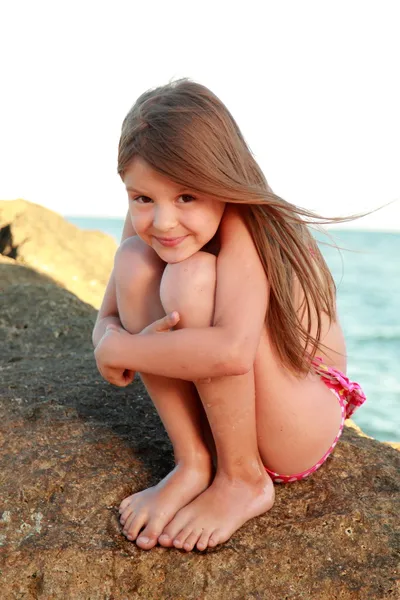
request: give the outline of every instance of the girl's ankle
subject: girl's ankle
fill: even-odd
[[[217,476],[222,478],[232,483],[238,482],[242,482],[246,484],[256,486],[261,485],[265,485],[265,480],[270,478],[261,461],[256,460],[242,463],[240,465],[236,464],[222,466],[217,469]]]
[[[180,453],[175,455],[175,464],[190,468],[205,470],[207,470],[212,467],[212,458],[209,452],[205,450],[201,451],[191,451]]]

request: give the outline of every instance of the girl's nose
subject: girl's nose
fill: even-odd
[[[157,231],[164,232],[172,230],[176,227],[177,223],[177,219],[173,211],[163,209],[165,210],[156,210],[154,216],[153,222],[153,226]]]

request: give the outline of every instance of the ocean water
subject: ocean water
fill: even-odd
[[[334,229],[328,231],[341,250],[320,243],[320,248],[331,270],[337,286],[338,312],[346,339],[348,356],[348,377],[362,386],[368,401],[354,414],[354,420],[368,435],[383,441],[400,441],[400,237],[400,233]],[[65,217],[72,223],[83,229],[96,229],[109,234],[119,243],[123,226],[123,219],[87,217]],[[318,233],[316,237],[321,242],[333,243],[330,239]]]

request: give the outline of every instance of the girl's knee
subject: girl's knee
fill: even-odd
[[[118,310],[121,321],[129,333],[138,333],[146,326],[165,315],[160,299],[159,292],[161,278],[165,264],[158,256],[154,257],[152,253],[156,254],[153,249],[136,236],[125,240],[117,250],[114,263],[114,272]]]
[[[167,264],[162,277],[160,291],[161,300],[167,300],[171,297],[195,295],[199,290],[199,288],[214,288],[216,281],[216,257],[209,253],[200,251],[189,258],[178,263],[171,263]]]
[[[114,261],[114,273],[117,286],[120,282],[125,285],[129,282],[133,282],[137,283],[138,279],[144,280],[148,280],[155,277],[161,278],[165,265],[158,256],[155,251],[137,236],[133,236],[123,241],[117,250]]]
[[[179,327],[186,326],[207,326],[211,324],[214,308],[216,281],[216,257],[209,253],[200,251],[189,258],[178,263],[170,263],[166,267],[161,280],[160,291],[160,297],[165,311],[177,310],[180,314],[181,318]]]

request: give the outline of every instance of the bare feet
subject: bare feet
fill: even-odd
[[[120,521],[123,526],[123,532],[129,540],[135,541],[140,548],[148,550],[155,546],[158,538],[165,527],[180,509],[204,491],[210,484],[212,476],[212,467],[211,458],[207,457],[203,460],[190,464],[179,463],[174,470],[155,486],[129,496],[122,501],[119,509],[120,515]],[[144,526],[145,528],[137,538],[139,533]]]
[[[228,540],[235,531],[250,519],[267,511],[273,506],[275,497],[273,483],[266,472],[257,484],[238,479],[233,480],[222,474],[218,474],[210,487],[188,505],[181,509],[166,527],[158,540],[160,544],[165,547],[175,546],[190,551],[197,545],[197,550],[204,550],[208,547],[213,547]]]

